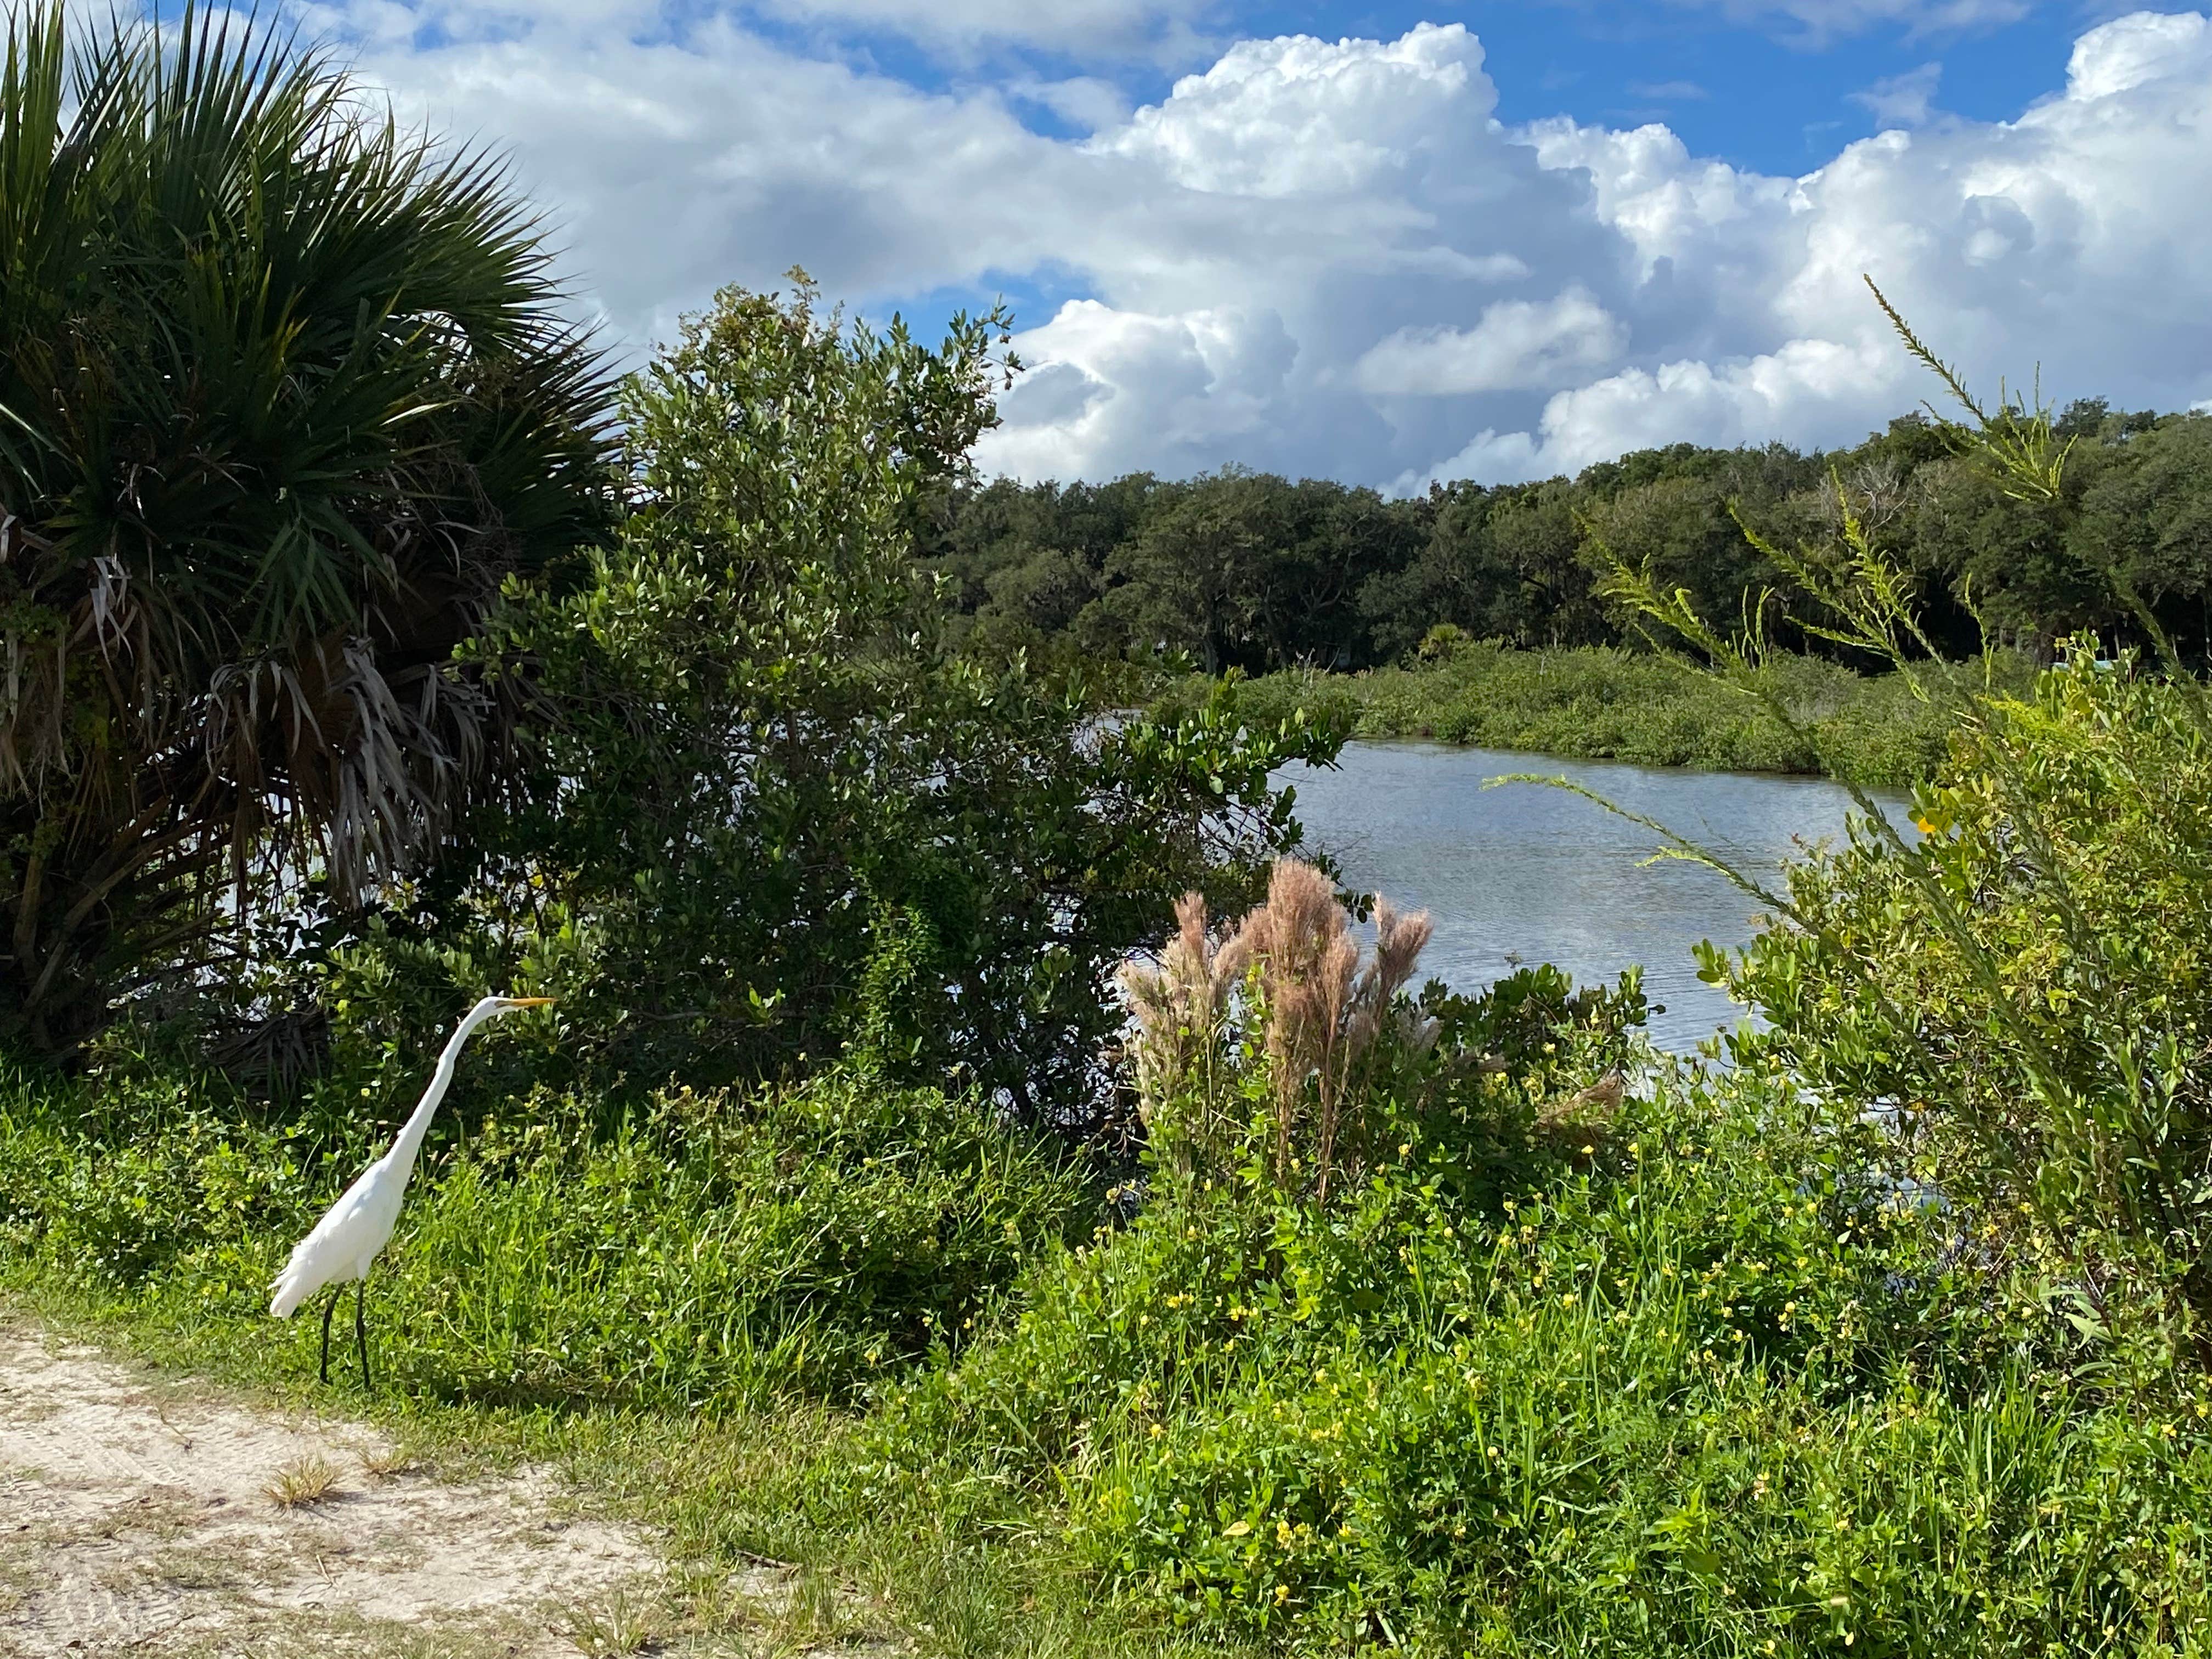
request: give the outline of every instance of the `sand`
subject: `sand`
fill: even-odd
[[[542,1468],[455,1483],[398,1464],[392,1443],[371,1427],[317,1412],[280,1412],[169,1380],[0,1315],[0,1656],[221,1656],[356,1655],[469,1659],[635,1650],[623,1626],[661,1595],[662,1567],[648,1539],[588,1514]],[[294,1486],[330,1484],[320,1500],[283,1507],[270,1494],[289,1474]]]

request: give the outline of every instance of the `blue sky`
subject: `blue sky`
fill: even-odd
[[[1733,19],[1722,9],[1591,0],[1587,3],[1495,4],[1449,7],[1297,4],[1252,9],[1259,30],[1396,35],[1419,21],[1463,21],[1483,38],[1501,94],[1500,116],[1513,122],[1559,113],[1619,127],[1664,120],[1694,152],[1764,173],[1796,173],[1821,164],[1845,143],[1876,131],[1879,123],[1851,95],[1936,62],[1944,69],[1937,102],[1961,115],[2002,119],[2062,83],[2071,39],[2066,8],[2047,5],[2017,20],[1914,33],[1909,24],[1883,19],[1852,27],[1848,6],[1808,9],[1838,15],[1829,33],[1783,15]]]
[[[1290,3],[1224,5],[1204,13],[1206,32],[1218,40],[1289,34],[1393,40],[1420,22],[1462,22],[1481,39],[1500,88],[1502,118],[1521,122],[1559,113],[1620,126],[1664,120],[1697,152],[1766,173],[1796,173],[1818,166],[1844,143],[1879,130],[1874,113],[1852,95],[1938,65],[1941,106],[1978,119],[2003,119],[2062,83],[2074,33],[2064,25],[2095,15],[2089,8],[2051,4],[1986,7],[1983,21],[1920,30],[1903,17],[1856,21],[1850,3],[1802,9],[1833,18],[1825,27],[1779,11],[1731,15],[1725,9],[1611,0],[1536,0],[1496,4],[1340,3],[1294,0]],[[1188,67],[1107,54],[999,49],[1000,68],[1012,60],[1048,74],[1096,74],[1116,82],[1137,102],[1157,101]],[[982,64],[957,62],[878,27],[842,30],[841,45],[899,76],[928,86],[989,76]],[[819,29],[777,28],[787,40],[821,40]],[[1033,120],[1042,131],[1065,132],[1047,113]]]
[[[1372,0],[318,0],[300,9],[410,116],[503,146],[561,228],[578,296],[613,348],[635,357],[727,280],[769,287],[794,262],[867,316],[900,308],[922,325],[1003,294],[1017,307],[1027,374],[982,449],[985,465],[1028,477],[1191,472],[1233,462],[1413,489],[1435,478],[1539,477],[1654,442],[1850,442],[1923,395],[1859,282],[1871,272],[1928,334],[1984,383],[2043,371],[2053,392],[2168,408],[2212,399],[2212,317],[2200,279],[2212,256],[2212,26],[2194,9],[2103,10],[2037,0],[1563,0],[1468,6]]]

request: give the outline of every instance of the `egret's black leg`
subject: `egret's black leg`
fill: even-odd
[[[366,1337],[363,1304],[365,1297],[366,1274],[357,1283],[356,1314],[356,1335],[363,1388],[366,1391],[370,1386],[369,1359]]]
[[[342,1285],[334,1288],[323,1316],[321,1326],[320,1360],[319,1369],[319,1382],[326,1386],[329,1382],[328,1368],[331,1326],[336,1306],[343,1293]]]

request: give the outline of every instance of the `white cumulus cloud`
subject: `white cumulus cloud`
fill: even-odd
[[[1006,470],[1030,477],[1073,477],[1150,468],[1179,475],[1207,470],[1274,425],[1297,350],[1279,313],[1226,309],[1158,315],[1115,311],[1096,301],[1068,303],[1049,324],[1024,337],[1026,351],[1044,360],[1044,368],[1018,385],[1002,404],[1003,427],[991,439],[995,462]]]
[[[1548,301],[1504,301],[1487,306],[1475,327],[1466,330],[1436,325],[1401,329],[1368,350],[1355,366],[1355,379],[1361,389],[1377,395],[1446,396],[1499,391],[1545,389],[1576,381],[1615,361],[1628,343],[1629,331],[1586,291],[1576,287]]]
[[[2212,29],[2199,13],[2136,13],[2081,33],[2063,86],[2004,122],[1943,118],[1858,142],[1803,178],[1766,177],[1695,155],[1665,125],[1504,125],[1480,40],[1462,26],[1419,27],[1391,41],[1287,38],[1233,43],[1152,104],[1127,109],[1104,80],[974,76],[926,89],[814,41],[764,36],[744,12],[679,10],[639,0],[336,0],[309,20],[355,42],[359,65],[413,117],[509,147],[613,341],[636,350],[727,280],[768,287],[794,261],[873,315],[900,301],[1010,286],[1077,295],[1028,319],[1017,348],[1035,369],[1007,398],[983,463],[1031,477],[1188,472],[1231,462],[1382,483],[1566,470],[1649,442],[1850,441],[1925,392],[1859,282],[1869,271],[1928,337],[1985,386],[2041,368],[2049,389],[2167,408],[2212,398],[2212,323],[2198,300],[2212,227]],[[1206,15],[1194,0],[1085,0],[1067,19],[1137,39]],[[1881,0],[1826,8],[1806,1],[1770,11],[1835,30],[1904,12]],[[774,0],[795,16],[897,11],[904,0]],[[1018,8],[963,0],[976,30],[1012,27]],[[1049,137],[1032,124],[1039,106],[1078,120],[1086,137]],[[1908,117],[1911,87],[1875,91]]]

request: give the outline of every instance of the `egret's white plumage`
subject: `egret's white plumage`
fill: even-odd
[[[274,1282],[270,1312],[285,1318],[323,1287],[363,1279],[394,1231],[404,1192],[432,1116],[451,1083],[457,1056],[470,1036],[486,1021],[506,1012],[550,1004],[553,998],[483,998],[464,1017],[440,1056],[432,1080],[387,1152],[367,1169],[295,1248],[285,1267]],[[328,1316],[324,1322],[327,1350]]]

